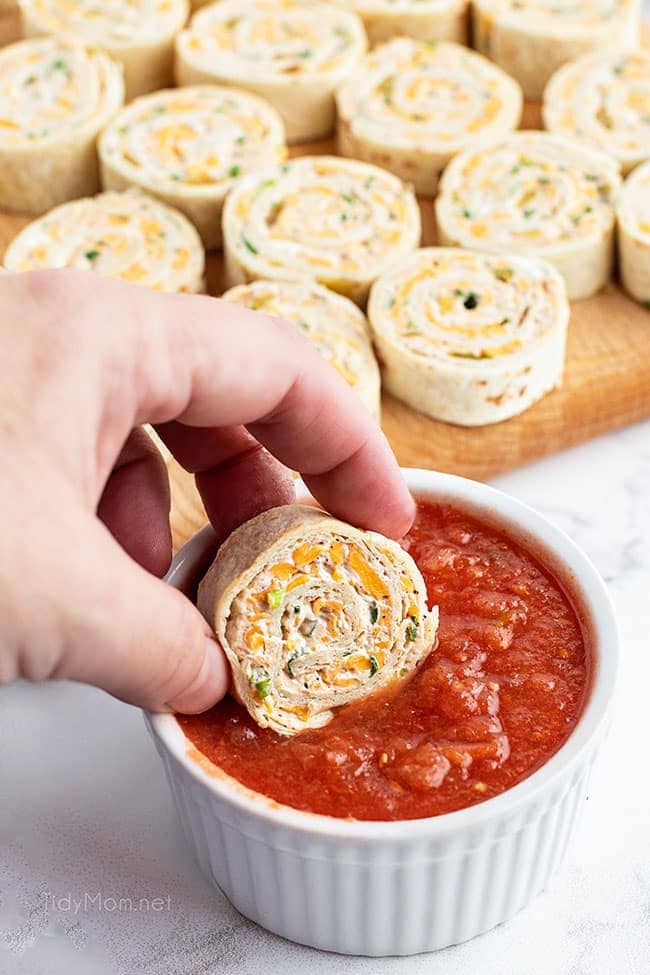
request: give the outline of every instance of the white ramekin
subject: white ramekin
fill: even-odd
[[[485,484],[424,470],[404,470],[409,485],[416,498],[449,499],[510,530],[540,554],[571,590],[592,634],[596,659],[588,703],[570,739],[543,767],[512,789],[471,808],[432,818],[392,822],[349,821],[293,810],[252,792],[209,763],[199,764],[188,752],[189,745],[173,715],[146,714],[146,720],[163,763],[189,845],[204,875],[221,889],[240,912],[275,933],[304,944],[341,953],[380,956],[409,954],[442,948],[472,938],[514,915],[543,889],[561,861],[585,797],[589,772],[605,731],[615,680],[618,651],[617,629],[609,596],[595,567],[567,536],[526,505]],[[203,566],[211,546],[210,529],[203,529],[182,548],[167,579],[186,592]]]

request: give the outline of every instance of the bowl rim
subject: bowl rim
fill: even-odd
[[[554,572],[571,587],[592,634],[592,651],[595,656],[586,703],[577,724],[565,743],[539,768],[508,790],[474,805],[432,817],[388,821],[344,819],[291,808],[247,787],[206,759],[214,771],[209,773],[190,753],[192,744],[182,731],[174,714],[145,712],[145,720],[155,740],[207,791],[235,809],[276,826],[314,835],[369,841],[436,837],[462,829],[478,827],[491,820],[515,813],[524,804],[534,800],[574,767],[590,749],[608,715],[616,683],[619,653],[619,637],[612,599],[595,565],[567,534],[527,504],[490,485],[458,476],[415,468],[402,468],[407,484],[416,498],[454,502],[508,532],[554,566]],[[165,579],[174,586],[177,576],[201,555],[214,533],[206,524],[179,550]],[[296,488],[299,501],[310,497],[301,481]]]

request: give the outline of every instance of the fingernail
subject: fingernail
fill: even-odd
[[[205,642],[203,662],[199,673],[190,686],[168,704],[173,710],[183,713],[200,713],[211,707],[223,697],[228,690],[230,673],[228,665],[224,654],[217,641],[211,638],[206,638]]]

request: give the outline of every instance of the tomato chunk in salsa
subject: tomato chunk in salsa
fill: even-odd
[[[416,522],[404,542],[425,577],[430,603],[440,606],[439,642],[410,679],[397,682],[389,689],[341,709],[327,726],[288,738],[259,727],[235,700],[228,698],[203,715],[177,717],[186,735],[203,755],[251,789],[294,808],[337,817],[379,821],[433,816],[466,807],[503,792],[538,769],[566,740],[579,719],[589,684],[590,656],[587,635],[567,594],[551,572],[516,540],[448,504],[419,503]]]

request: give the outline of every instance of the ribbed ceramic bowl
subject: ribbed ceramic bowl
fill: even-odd
[[[216,767],[190,756],[188,742],[172,714],[145,716],[162,759],[187,839],[201,870],[244,915],[270,930],[297,942],[342,953],[380,956],[409,954],[437,949],[470,939],[514,915],[543,889],[561,861],[584,800],[591,767],[605,732],[617,665],[617,630],[609,597],[597,570],[568,537],[527,506],[484,484],[424,470],[405,470],[405,476],[416,498],[448,499],[507,529],[538,553],[569,588],[592,634],[596,661],[588,703],[570,739],[541,769],[508,791],[473,807],[432,818],[392,822],[350,821],[307,813],[283,806],[245,788]],[[190,592],[214,547],[210,529],[203,529],[178,552],[167,581]]]

